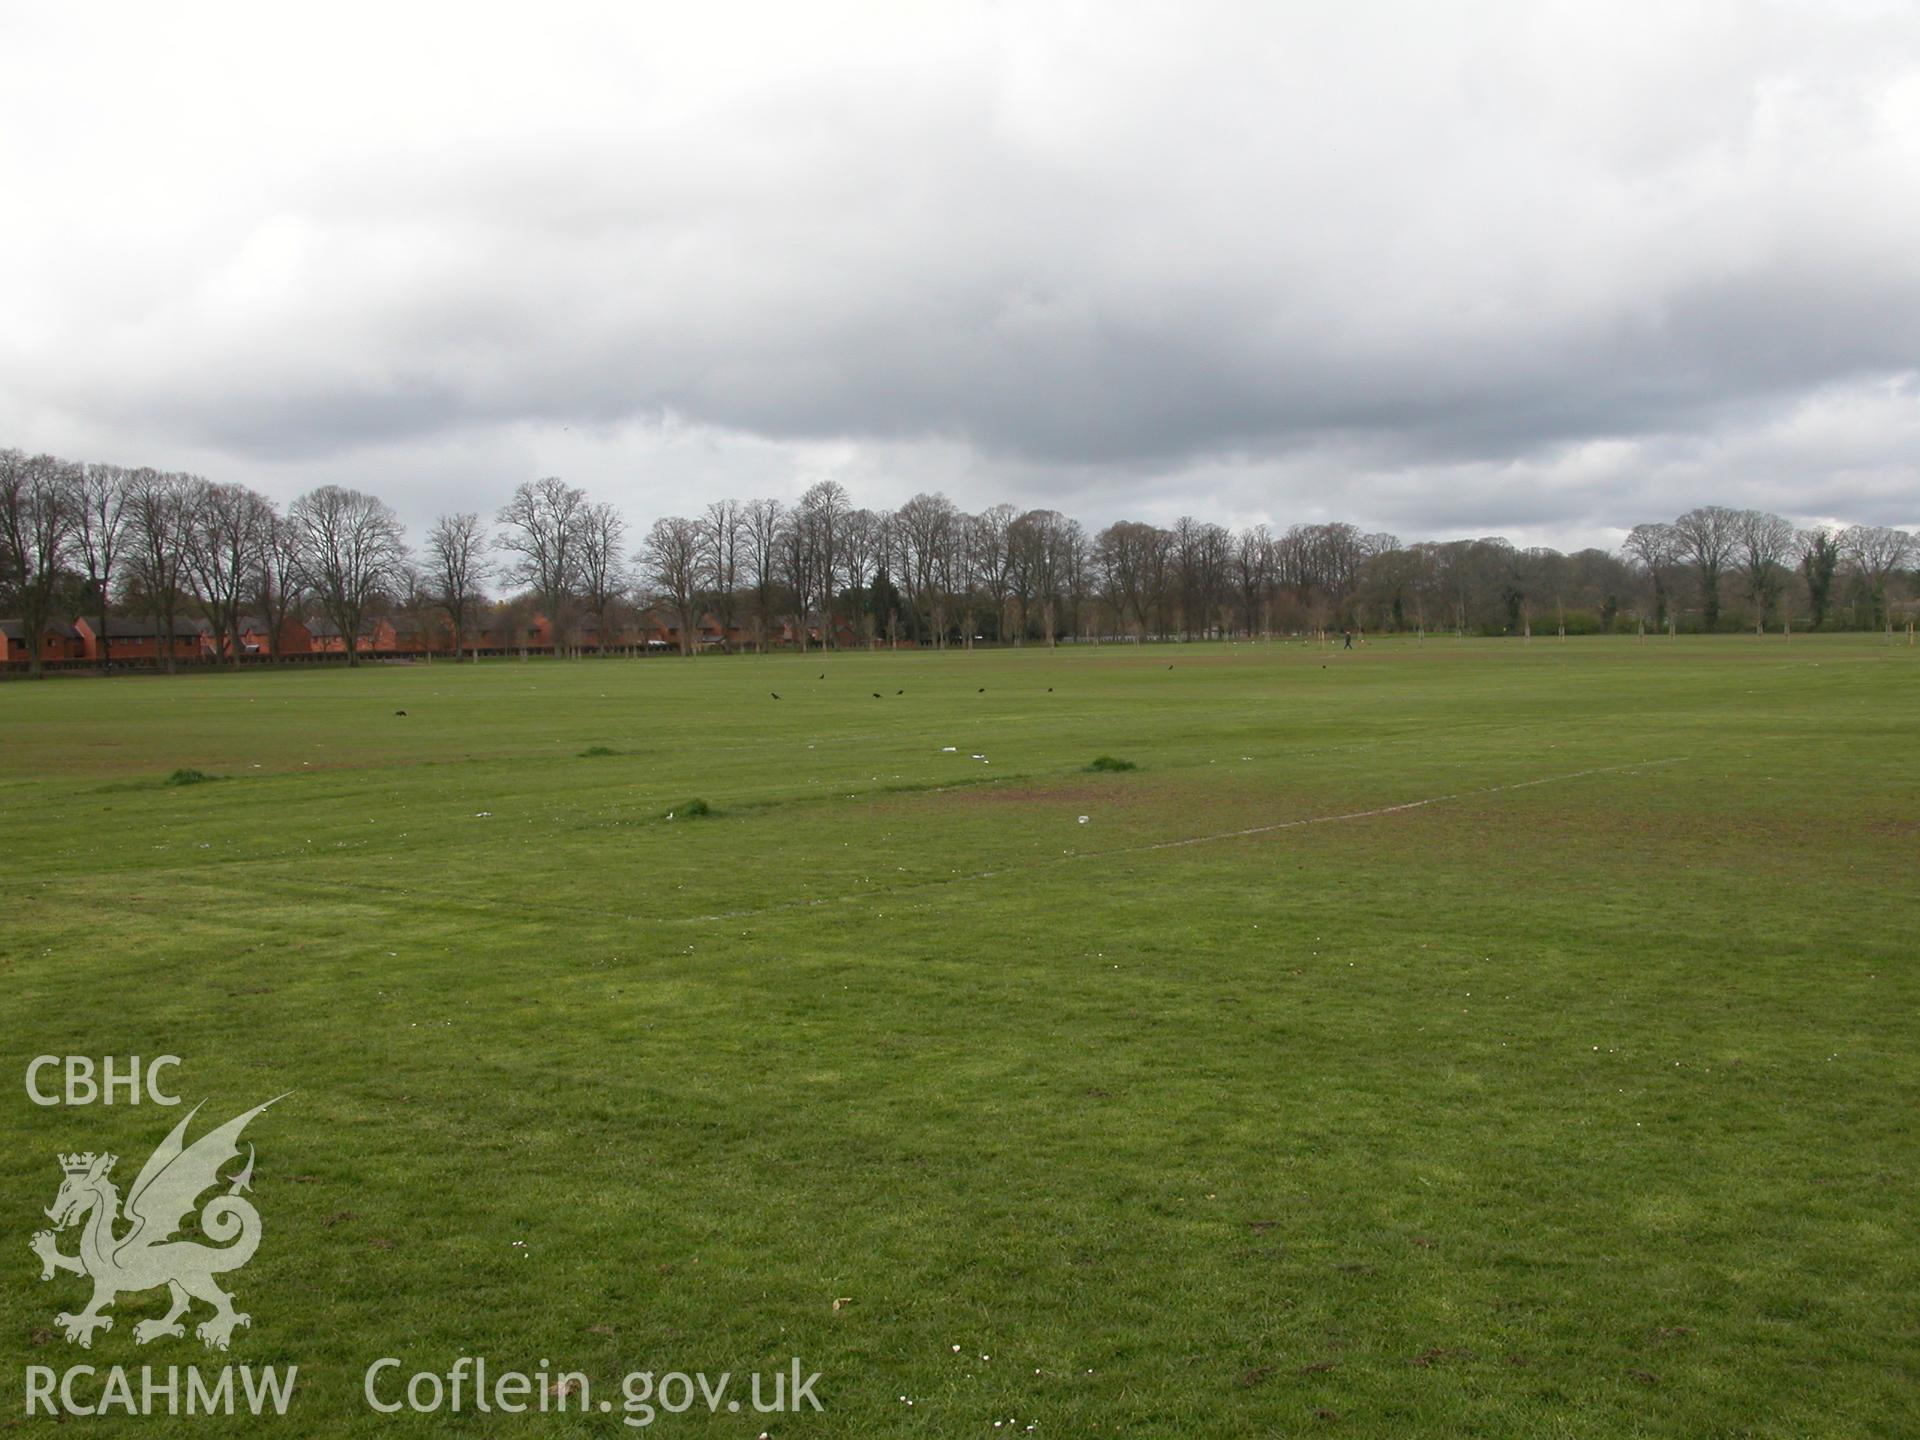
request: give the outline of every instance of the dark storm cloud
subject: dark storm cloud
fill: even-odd
[[[118,97],[71,131],[3,141],[12,191],[40,201],[0,244],[20,325],[0,340],[0,421],[117,454],[134,435],[298,482],[334,458],[395,476],[543,463],[537,435],[596,437],[601,449],[552,445],[599,480],[661,503],[633,471],[692,472],[668,434],[713,433],[743,476],[782,461],[884,480],[875,503],[943,483],[970,504],[1010,496],[1098,517],[1122,503],[1159,511],[1203,494],[1222,516],[1299,515],[1331,502],[1397,527],[1595,531],[1669,508],[1676,482],[1739,504],[1791,470],[1798,513],[1879,506],[1908,449],[1920,288],[1913,175],[1920,153],[1920,25],[1882,6],[1616,7],[1355,7],[903,12],[744,10],[645,28],[622,10],[567,9],[537,34],[409,14],[369,56],[351,24],[290,48],[272,17],[236,10],[161,81],[137,65],[145,12],[131,9],[95,94]],[[17,34],[4,105],[35,114],[86,55],[80,35],[43,16]],[[1825,414],[1842,466],[1796,442],[1795,416]]]

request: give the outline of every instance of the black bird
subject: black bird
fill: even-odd
[[[904,689],[900,689],[896,691],[896,695],[904,695]]]
[[[777,692],[770,692],[772,698],[776,700],[782,699]]]
[[[1047,687],[1047,693],[1054,693],[1053,687]]]
[[[823,680],[827,677],[824,672],[818,676],[818,679]]]
[[[403,709],[394,711],[396,716],[405,717],[408,713]]]
[[[871,692],[872,698],[883,698],[880,692]]]
[[[986,693],[985,687],[980,687],[976,692],[982,694]]]
[[[1170,664],[1167,668],[1170,672],[1174,669],[1174,665]]]

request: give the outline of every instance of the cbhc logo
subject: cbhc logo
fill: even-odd
[[[124,1103],[139,1104],[144,1097],[161,1106],[174,1106],[182,1103],[178,1096],[162,1092],[158,1078],[162,1070],[182,1064],[178,1056],[166,1055],[153,1059],[143,1070],[140,1057],[103,1057],[97,1066],[92,1056],[36,1056],[26,1069],[25,1084],[29,1098],[39,1106],[114,1104],[116,1092],[123,1093]],[[56,1094],[43,1093],[39,1083],[42,1072],[59,1067],[65,1082]]]

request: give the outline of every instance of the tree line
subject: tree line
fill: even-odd
[[[838,482],[816,483],[796,502],[715,500],[694,516],[660,517],[632,544],[623,514],[554,476],[523,483],[489,521],[475,511],[442,514],[413,547],[396,512],[378,497],[334,484],[313,489],[283,508],[249,488],[184,474],[0,450],[0,606],[21,620],[38,674],[44,629],[58,615],[150,615],[167,635],[183,617],[208,631],[215,653],[238,663],[242,615],[260,619],[273,644],[288,618],[325,617],[355,664],[372,620],[397,617],[448,636],[455,655],[503,609],[535,609],[550,622],[556,651],[618,634],[647,610],[671,616],[684,650],[710,613],[727,645],[964,645],[1269,636],[1344,629],[1509,634],[1889,626],[1915,591],[1916,536],[1886,526],[1798,529],[1779,515],[1709,505],[1632,529],[1621,551],[1518,548],[1502,537],[1410,543],[1339,522],[1236,530],[1186,516],[1166,526],[1123,520],[1093,532],[1059,511],[999,504],[969,515],[940,493],[918,494],[893,511],[856,507]]]

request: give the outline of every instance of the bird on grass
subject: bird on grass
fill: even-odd
[[[872,698],[883,698],[880,692],[871,692]]]
[[[772,698],[776,700],[776,701],[782,699],[777,692],[770,692]]]
[[[817,678],[821,680],[827,678],[825,673],[823,671]]]
[[[896,695],[904,695],[904,689],[896,690]]]
[[[1047,693],[1054,693],[1053,687],[1047,687]]]
[[[397,717],[405,717],[408,713],[403,709],[394,712]]]
[[[982,694],[986,693],[985,687],[980,687],[977,691],[977,693]]]

